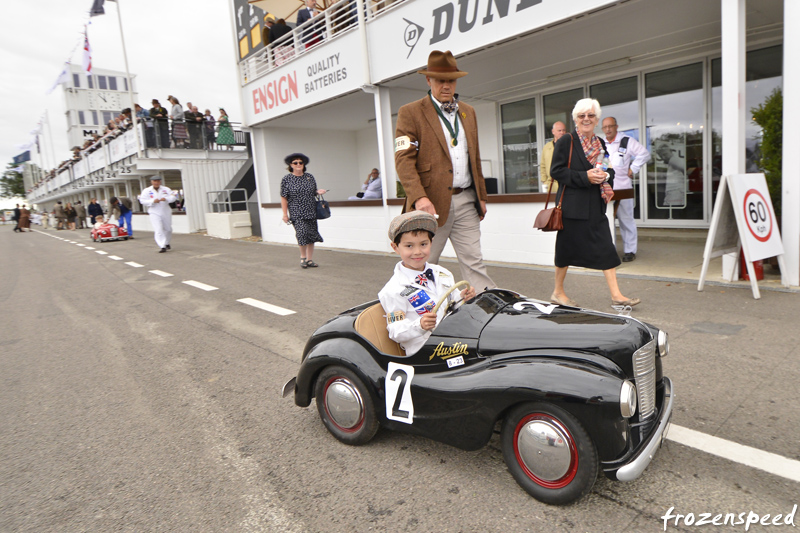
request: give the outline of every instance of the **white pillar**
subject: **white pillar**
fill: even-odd
[[[745,0],[721,0],[721,51],[722,73],[722,171],[724,175],[740,174],[745,172],[745,52],[746,44],[745,21]]]
[[[800,3],[796,0],[784,0],[783,83],[782,184],[782,234],[784,250],[784,263],[786,267],[785,280],[791,286],[800,286],[800,169],[797,164],[797,148],[800,144],[800,133],[790,125],[800,114],[800,103],[796,97],[800,92],[800,65],[795,54],[800,48],[800,34],[795,23],[800,24]]]

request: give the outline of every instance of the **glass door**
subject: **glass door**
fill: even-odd
[[[645,74],[646,144],[653,157],[647,167],[645,220],[704,221],[703,136],[704,121],[703,108],[703,63],[688,65]]]

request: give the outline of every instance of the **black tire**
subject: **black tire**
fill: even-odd
[[[503,421],[501,440],[504,459],[513,477],[525,491],[538,500],[548,504],[559,505],[570,503],[583,497],[591,490],[598,475],[599,463],[595,445],[584,428],[574,416],[560,407],[546,403],[525,403],[514,408]]]
[[[316,380],[315,389],[316,403],[319,415],[329,432],[341,442],[351,445],[360,445],[369,442],[374,436],[379,428],[379,423],[371,397],[366,387],[358,376],[348,369],[340,366],[332,366],[324,368]],[[338,407],[334,402],[338,400]]]

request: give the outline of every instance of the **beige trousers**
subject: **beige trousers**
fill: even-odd
[[[488,275],[485,266],[482,261],[481,244],[480,218],[476,208],[477,196],[474,187],[452,196],[449,216],[445,225],[438,228],[432,243],[430,262],[437,264],[449,238],[457,255],[462,276],[480,293],[486,289],[496,288],[496,285]]]

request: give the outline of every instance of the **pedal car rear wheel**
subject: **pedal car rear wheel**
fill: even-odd
[[[322,371],[316,381],[315,390],[316,403],[320,417],[331,434],[344,444],[359,445],[369,442],[380,427],[371,397],[366,387],[354,372],[340,366],[329,366]]]
[[[555,405],[544,403],[525,403],[513,409],[503,422],[501,438],[504,459],[512,475],[521,487],[533,497],[545,503],[556,505],[570,503],[586,495],[591,489],[597,477],[599,465],[595,446],[585,429],[573,415]]]

